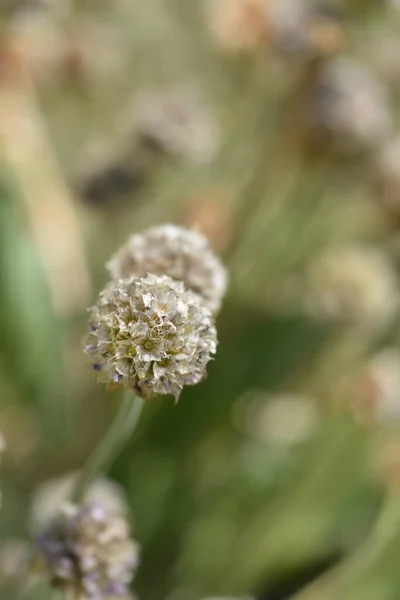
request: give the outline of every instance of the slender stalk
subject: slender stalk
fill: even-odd
[[[226,585],[231,585],[233,589],[246,589],[259,585],[261,576],[273,573],[281,558],[285,555],[287,543],[282,535],[287,520],[291,521],[293,513],[300,507],[306,507],[317,491],[324,488],[328,479],[337,476],[349,451],[352,433],[347,427],[335,427],[327,432],[324,453],[315,453],[311,463],[307,463],[307,472],[301,471],[301,477],[281,490],[266,510],[254,516],[243,531],[234,546],[228,559],[226,571],[219,575],[219,581],[213,581],[213,586],[220,594]],[[241,564],[241,569],[232,569],[234,564]],[[252,547],[251,553],[245,550]],[[271,539],[278,543],[271,543]]]
[[[82,501],[89,487],[98,474],[109,470],[118,455],[133,432],[138,422],[144,403],[143,399],[137,396],[133,395],[131,391],[126,391],[124,395],[120,408],[110,428],[90,458],[81,473],[75,488],[72,498],[73,502],[78,503]]]
[[[294,595],[290,600],[331,600],[342,596],[343,590],[352,577],[359,577],[364,573],[368,571],[373,563],[391,542],[400,535],[400,499],[399,490],[390,492],[382,508],[381,514],[367,539],[352,555],[331,569],[314,582]]]
[[[10,70],[9,76],[4,75],[0,92],[0,114],[7,114],[7,119],[3,119],[0,125],[1,156],[10,172],[29,220],[33,240],[41,257],[55,312],[64,316],[72,314],[83,306],[87,306],[91,293],[91,282],[84,247],[80,223],[74,201],[65,182],[60,166],[56,160],[53,146],[40,110],[33,79],[23,60],[18,60],[18,66]]]

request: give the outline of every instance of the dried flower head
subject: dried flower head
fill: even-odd
[[[339,14],[334,10],[314,5],[307,0],[270,0],[265,3],[265,13],[273,33],[273,42],[275,50],[283,56],[304,60],[323,55],[329,56],[343,49],[345,42],[345,38],[342,24]]]
[[[326,252],[313,264],[309,272],[310,302],[310,308],[313,313],[323,318],[335,320],[372,330],[378,330],[388,324],[395,314],[398,304],[398,284],[395,272],[387,256],[375,248],[350,247],[342,249],[334,249]]]
[[[382,148],[377,157],[375,167],[375,181],[378,198],[384,208],[394,216],[400,217],[400,172],[399,168],[400,160],[400,136],[393,139]]]
[[[253,53],[260,48],[270,46],[280,56],[304,60],[323,55],[328,56],[343,50],[345,39],[343,27],[339,14],[332,9],[318,6],[308,0],[210,0],[208,4],[208,15],[209,27],[220,48],[227,53]]]
[[[31,501],[29,522],[32,533],[36,534],[46,528],[56,517],[60,507],[71,498],[76,484],[79,477],[79,472],[73,472],[65,475],[48,480],[41,484],[36,488]],[[122,488],[117,484],[101,476],[93,482],[87,491],[83,500],[87,504],[95,503],[100,505],[108,512],[115,514],[128,515],[128,509]]]
[[[381,143],[389,134],[391,122],[388,106],[388,99],[386,90],[374,77],[366,67],[350,58],[338,58],[325,63],[321,69],[311,89],[305,119],[308,132],[320,145],[324,145],[330,150],[341,153],[358,152],[372,149]]]
[[[191,90],[171,89],[144,93],[135,101],[134,105],[126,119],[124,127],[130,129],[145,149],[151,148],[154,152],[169,155],[177,159],[196,163],[207,163],[213,158],[217,150],[219,141],[219,134],[215,123],[207,108]]]
[[[194,293],[185,289],[183,283],[174,281],[168,276],[149,275],[144,278],[122,279],[112,283],[101,293],[98,302],[91,310],[90,331],[85,344],[85,351],[91,361],[100,382],[130,388],[147,400],[158,394],[173,394],[177,400],[184,385],[194,385],[205,379],[207,362],[216,351],[216,330],[211,314]]]
[[[107,512],[101,505],[93,503],[81,507],[66,503],[49,527],[37,540],[37,546],[40,565],[53,586],[74,597],[101,600],[110,598],[125,597],[128,593],[128,588],[138,564],[138,547],[130,537],[129,525],[124,517]]]
[[[160,275],[166,274],[173,279],[184,283],[185,288],[199,295],[207,308],[213,313],[218,312],[227,284],[227,277],[225,269],[219,260],[210,249],[207,239],[195,231],[173,225],[165,225],[157,227],[153,227],[140,234],[134,234],[107,264],[110,276],[114,279],[125,278],[133,276],[141,277],[149,273]]]
[[[315,430],[318,423],[318,415],[315,400],[301,395],[294,395],[281,394],[271,395],[261,392],[245,407],[244,422],[244,428],[251,437],[263,442],[282,447],[291,447],[306,441]]]

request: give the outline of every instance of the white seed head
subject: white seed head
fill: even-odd
[[[131,539],[128,522],[122,515],[108,512],[100,504],[92,503],[80,507],[72,504],[64,504],[54,520],[36,542],[41,567],[53,586],[74,597],[96,600],[128,596],[128,588],[138,564],[138,545]]]
[[[194,293],[185,289],[183,283],[174,281],[168,276],[149,275],[144,278],[133,278],[112,282],[100,295],[98,302],[91,310],[90,331],[85,341],[85,352],[89,358],[100,382],[131,389],[147,400],[157,395],[173,394],[177,400],[184,385],[194,385],[205,379],[207,363],[216,351],[217,339],[215,325],[211,314]]]
[[[394,316],[398,306],[398,282],[393,268],[387,256],[376,249],[370,248],[351,247],[337,250],[331,250],[322,255],[312,266],[309,271],[309,292],[310,308],[312,312],[320,317],[337,321],[373,330],[378,330],[388,325]]]
[[[80,473],[76,471],[44,482],[36,488],[31,501],[29,521],[30,529],[33,534],[43,531],[56,517],[60,507],[71,498]],[[93,482],[87,491],[84,498],[84,503],[94,503],[101,504],[105,510],[114,514],[128,515],[128,508],[125,499],[123,489],[117,484],[101,476]]]
[[[349,58],[337,58],[326,63],[319,74],[318,80],[312,90],[309,119],[311,130],[321,137],[326,139],[326,143],[334,150],[340,152],[357,152],[372,149],[384,141],[390,132],[391,122],[388,106],[388,98],[386,89],[375,79],[370,71],[363,65]]]
[[[306,441],[316,429],[318,422],[318,415],[315,401],[309,397],[298,395],[277,394],[273,395],[260,392],[246,407],[244,415],[244,427],[246,431],[252,438],[281,447],[291,447]]]
[[[306,60],[318,55],[331,55],[342,49],[344,42],[344,34],[342,24],[338,14],[333,10],[326,7],[317,6],[308,0],[265,0],[264,5],[265,14],[273,33],[274,47],[279,54],[288,58]]]
[[[264,7],[265,15],[271,25],[274,35],[276,49],[287,55],[302,52],[306,43],[307,27],[307,18],[308,4],[302,0],[270,0],[264,2]]]
[[[163,226],[153,227],[141,234],[134,234],[107,264],[108,271],[112,279],[132,277],[141,277],[151,273],[157,275],[167,275],[173,279],[184,283],[185,288],[201,296],[206,307],[213,313],[218,311],[227,286],[227,276],[225,268],[209,247],[207,239],[196,231],[168,224]]]

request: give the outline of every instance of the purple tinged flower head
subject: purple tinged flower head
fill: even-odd
[[[142,147],[152,150],[155,154],[167,155],[178,160],[194,164],[206,164],[213,159],[218,149],[220,140],[219,128],[209,108],[193,89],[179,89],[149,90],[136,99],[133,107],[128,110],[124,127],[129,128]]]
[[[44,571],[52,585],[67,594],[92,600],[102,600],[108,598],[122,596],[126,594],[137,564],[138,546],[131,538],[128,524],[126,518],[120,514],[107,512],[101,505],[95,503],[82,506],[64,504],[57,516],[44,533],[37,540],[36,548]]]
[[[391,323],[397,312],[399,303],[399,286],[396,272],[389,256],[377,248],[370,246],[357,245],[334,248],[329,248],[323,253],[310,266],[308,273],[309,299],[309,309],[317,318],[354,327],[361,330],[372,332],[381,332]]]
[[[352,58],[341,57],[325,62],[319,72],[315,84],[311,87],[306,119],[306,124],[313,136],[323,142],[334,152],[343,155],[368,151],[376,149],[387,139],[391,131],[391,120],[387,90],[367,67]]]

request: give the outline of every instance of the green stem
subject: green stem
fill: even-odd
[[[343,587],[353,577],[368,571],[371,565],[375,560],[395,538],[399,536],[400,526],[400,498],[398,490],[389,493],[378,519],[368,538],[352,555],[331,569],[314,582],[294,595],[290,600],[332,600],[338,597],[342,597]]]
[[[108,471],[134,430],[138,422],[143,407],[144,401],[142,398],[132,395],[132,391],[125,392],[121,406],[110,428],[90,458],[81,473],[75,488],[72,498],[73,503],[78,503],[82,501],[88,489],[94,480],[100,473]]]

